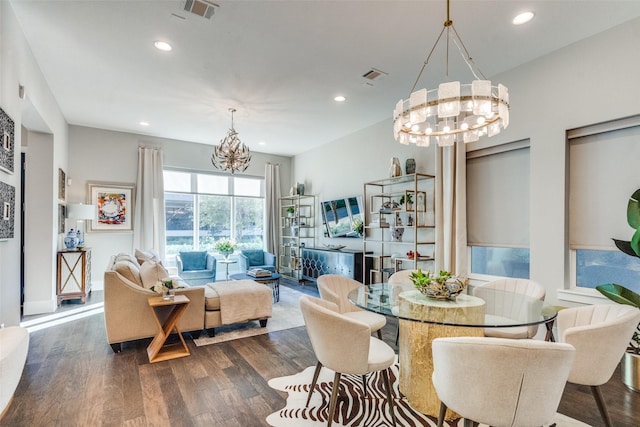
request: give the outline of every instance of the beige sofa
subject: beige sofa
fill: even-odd
[[[116,353],[121,351],[121,343],[155,336],[158,328],[148,303],[148,297],[159,295],[149,287],[155,276],[159,279],[167,274],[165,269],[155,261],[138,259],[126,254],[119,254],[111,257],[104,275],[104,304],[105,324],[108,342]],[[268,287],[250,280],[211,283],[204,286],[190,286],[176,276],[171,276],[182,287],[176,290],[176,294],[184,294],[191,300],[177,327],[183,332],[190,332],[197,337],[205,328],[212,337],[216,327],[228,324],[259,320],[261,326],[265,327],[272,312],[272,293]],[[164,313],[160,312],[161,318],[168,316],[168,310]]]
[[[1,420],[10,405],[15,391],[20,381],[27,357],[29,345],[29,333],[25,328],[14,326],[0,329],[0,418]]]

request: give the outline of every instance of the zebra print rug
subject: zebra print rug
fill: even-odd
[[[270,387],[288,393],[287,404],[283,409],[269,415],[266,420],[269,425],[276,427],[322,427],[326,425],[334,372],[326,368],[322,369],[314,392],[309,407],[305,408],[307,395],[315,367],[310,367],[295,375],[271,379],[268,383]],[[367,397],[363,396],[361,376],[343,375],[340,384],[336,414],[333,421],[333,426],[340,427],[352,426],[387,427],[392,425],[384,390],[382,376],[378,373],[367,376]],[[397,426],[415,427],[420,426],[437,427],[437,419],[420,413],[414,410],[398,390],[398,363],[392,366],[390,379],[393,384],[394,403],[397,422]],[[588,425],[557,413],[554,425],[558,427],[588,427]],[[463,427],[463,419],[445,424],[450,427]]]

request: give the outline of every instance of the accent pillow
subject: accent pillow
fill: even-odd
[[[134,250],[135,257],[140,265],[141,265],[146,261],[150,261],[161,262],[161,260],[159,254],[152,249],[145,251],[137,249]]]
[[[264,264],[264,254],[263,250],[244,250],[243,249],[242,254],[248,258],[248,262],[249,266],[260,266]]]
[[[142,280],[141,282],[140,272],[138,264],[128,260],[123,260],[115,263],[113,269],[120,274],[130,281],[139,286],[142,286]]]
[[[183,271],[201,270],[206,270],[207,252],[205,251],[189,251],[187,252],[179,252],[183,265]]]
[[[124,261],[128,261],[138,265],[138,267],[140,263],[131,255],[127,253],[118,253],[115,257],[115,262]]]
[[[150,261],[145,261],[140,268],[140,276],[142,280],[142,286],[147,289],[151,289],[159,281],[170,277],[168,272],[160,262]]]

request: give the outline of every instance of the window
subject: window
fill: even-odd
[[[223,237],[229,237],[236,240],[240,249],[262,249],[264,230],[264,179],[164,170],[166,227],[166,251],[168,260],[173,260],[177,252],[189,250],[204,250],[215,253],[214,245],[217,240]]]
[[[470,274],[483,275],[520,278],[529,278],[530,263],[529,256],[529,140],[473,151],[467,153],[467,209],[468,243],[470,250]]]
[[[615,247],[612,238],[629,241],[635,231],[627,224],[626,211],[629,198],[640,186],[637,165],[640,154],[640,116],[637,116],[568,131],[569,179],[568,183],[569,203],[569,245],[572,273],[572,287],[583,288],[594,288],[599,284],[616,283],[640,292],[640,259],[624,254]]]

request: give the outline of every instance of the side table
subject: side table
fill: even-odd
[[[63,300],[76,299],[80,299],[82,304],[85,304],[87,295],[91,294],[91,251],[88,247],[81,250],[65,250],[57,252],[57,282],[56,287],[57,301],[58,307]]]
[[[229,281],[229,265],[232,264],[237,263],[237,260],[228,259],[224,259],[217,262],[223,264],[226,266],[226,273],[225,280]]]
[[[174,300],[164,300],[162,296],[152,297],[148,297],[148,303],[152,311],[159,330],[147,349],[149,360],[152,363],[168,360],[181,357],[189,356],[190,352],[182,335],[177,326],[177,324],[190,302],[189,298],[184,295],[175,295]],[[158,309],[169,306],[171,310],[163,325],[158,316]],[[168,338],[174,330],[177,334],[180,341],[174,344],[165,345]]]

